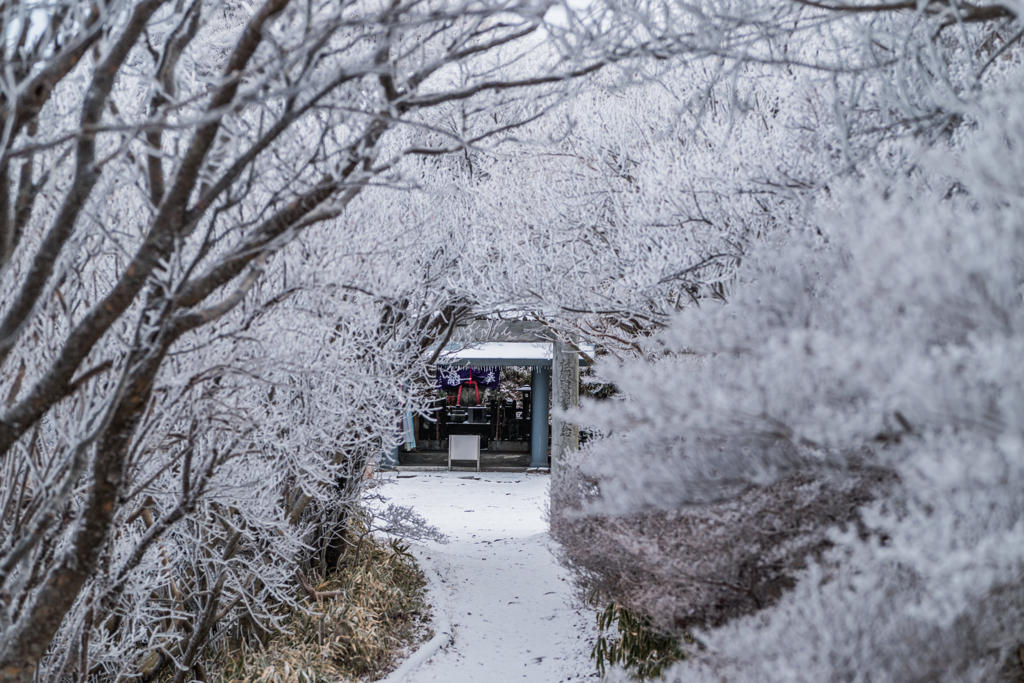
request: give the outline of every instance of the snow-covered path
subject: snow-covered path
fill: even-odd
[[[412,548],[425,565],[432,565],[441,577],[442,600],[452,629],[452,642],[405,678],[411,683],[497,683],[531,681],[542,683],[596,679],[589,655],[596,634],[593,614],[571,608],[569,579],[550,552],[545,513],[549,476],[504,473],[418,472],[413,476],[389,477],[379,491],[395,504],[410,506],[450,537],[447,546],[429,542]]]

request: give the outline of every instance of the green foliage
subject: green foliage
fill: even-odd
[[[599,635],[591,654],[599,674],[603,676],[608,665],[620,665],[638,679],[660,678],[667,666],[684,658],[678,638],[655,629],[647,617],[636,613],[623,606],[613,602],[597,615]],[[591,604],[597,608],[600,597],[595,594],[591,599]],[[618,638],[609,636],[614,626],[618,632]]]

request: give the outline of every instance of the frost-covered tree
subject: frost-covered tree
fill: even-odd
[[[632,60],[602,74],[591,90],[497,146],[445,160],[444,187],[433,187],[434,213],[477,233],[462,256],[466,263],[489,263],[471,287],[479,298],[502,301],[511,290],[521,309],[534,311],[553,324],[624,341],[664,324],[675,310],[704,298],[723,298],[747,245],[777,230],[803,229],[816,206],[831,202],[831,184],[853,173],[896,175],[913,166],[916,146],[902,144],[909,137],[928,141],[922,147],[948,140],[964,122],[972,101],[1012,73],[1013,16],[998,7],[982,13],[965,7],[961,31],[952,30],[958,8],[929,4],[916,13],[908,6],[736,2],[681,5],[666,3],[592,3],[573,19],[583,25],[628,13],[632,32],[618,37],[647,60]]]
[[[635,62],[588,81],[587,88],[543,118],[516,129],[497,144],[441,159],[421,160],[407,167],[419,184],[386,210],[411,230],[441,230],[447,235],[446,248],[436,259],[447,263],[451,288],[480,315],[526,317],[546,323],[552,333],[578,340],[600,340],[604,348],[635,352],[636,340],[667,323],[672,314],[695,301],[722,297],[748,244],[793,218],[794,209],[769,188],[760,185],[745,154],[762,160],[769,152],[758,136],[784,134],[763,121],[752,117],[735,125],[724,117],[697,127],[682,103],[714,84],[714,73],[675,67],[656,68],[645,74],[651,83],[622,85],[623,78],[637,75]],[[714,96],[728,98],[727,88],[718,87]]]
[[[184,681],[211,634],[271,628],[279,605],[292,601],[291,580],[298,563],[336,551],[338,524],[355,498],[366,458],[389,444],[421,356],[468,311],[438,270],[408,255],[410,242],[435,250],[437,234],[374,229],[373,208],[357,199],[369,187],[405,183],[397,169],[410,156],[434,157],[473,145],[544,112],[565,94],[566,82],[623,56],[581,34],[556,42],[564,30],[544,21],[550,5],[479,2],[177,2],[128,0],[114,3],[12,2],[0,3],[0,102],[0,679],[9,680],[151,676],[168,663]],[[432,130],[441,110],[460,123],[426,146],[408,131]],[[515,117],[498,123],[491,113],[518,101]]]

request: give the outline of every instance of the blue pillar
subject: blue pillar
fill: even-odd
[[[533,366],[531,374],[532,401],[531,414],[531,467],[548,468],[548,426],[550,382],[550,371],[548,367]]]

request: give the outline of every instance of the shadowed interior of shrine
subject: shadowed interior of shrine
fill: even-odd
[[[528,468],[549,469],[564,449],[575,449],[578,445],[578,431],[575,425],[564,422],[551,408],[568,409],[578,406],[579,366],[589,362],[587,351],[547,337],[543,327],[522,322],[507,325],[505,329],[465,329],[462,338],[447,344],[438,354],[433,387],[433,407],[425,414],[404,413],[401,444],[384,466],[417,467],[446,467],[449,463],[450,437],[479,437],[479,465],[481,469]]]

